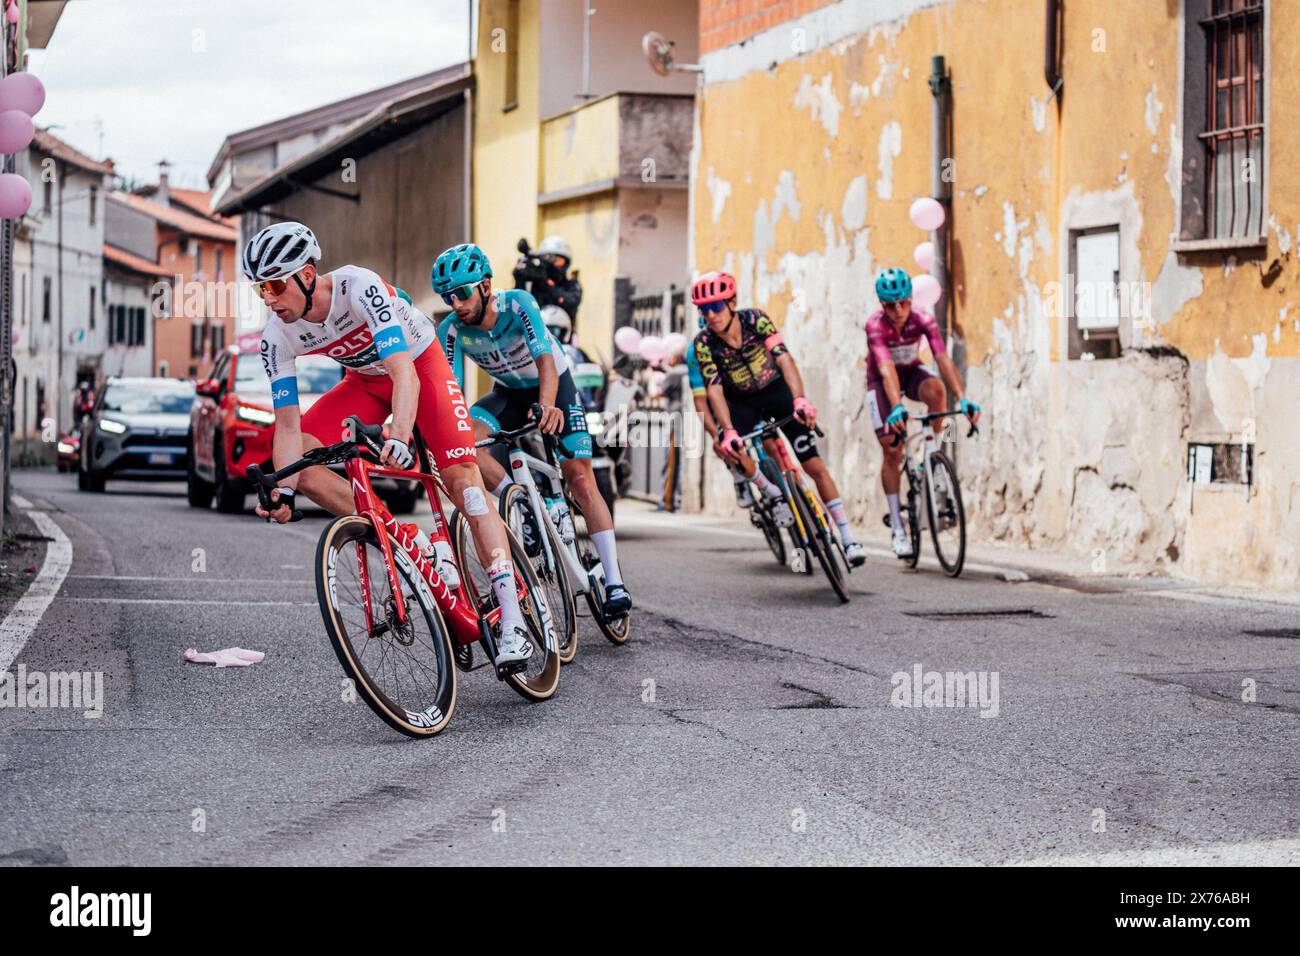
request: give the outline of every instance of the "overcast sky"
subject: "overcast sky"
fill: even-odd
[[[468,0],[70,0],[45,51],[33,51],[29,67],[46,84],[47,101],[37,120],[38,126],[62,125],[51,132],[96,158],[112,157],[121,173],[151,182],[156,180],[158,159],[171,160],[173,185],[207,189],[206,171],[227,134],[466,60]]]

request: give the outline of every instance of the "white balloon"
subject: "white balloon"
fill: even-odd
[[[631,326],[622,326],[614,333],[614,344],[623,352],[630,355],[637,355],[642,336],[636,328]]]
[[[926,241],[917,245],[914,251],[914,259],[918,267],[927,272],[933,268],[935,251],[933,242]]]
[[[639,356],[648,362],[654,362],[664,358],[664,344],[662,339],[656,336],[645,336],[641,338],[639,346]]]
[[[927,273],[912,277],[912,283],[913,291],[912,296],[914,304],[924,309],[932,308],[942,295],[942,289],[937,279]]]
[[[936,200],[930,197],[922,197],[914,201],[909,210],[909,216],[913,224],[922,230],[929,231],[935,230],[942,226],[946,218],[943,206]]]
[[[686,336],[678,332],[674,332],[663,338],[663,345],[666,357],[672,357],[684,354],[687,344]]]

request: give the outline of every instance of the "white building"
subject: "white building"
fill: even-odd
[[[20,223],[15,257],[13,351],[16,370],[13,437],[16,460],[52,461],[56,437],[70,428],[73,392],[80,379],[98,380],[107,339],[104,272],[104,198],[111,185],[112,164],[97,162],[48,133],[39,130],[28,150],[17,158],[17,171],[33,185],[33,204]]]

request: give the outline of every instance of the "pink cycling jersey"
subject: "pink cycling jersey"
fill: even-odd
[[[891,360],[898,369],[920,366],[920,345],[923,338],[928,339],[932,353],[936,356],[947,353],[942,334],[933,316],[929,313],[913,309],[900,330],[896,329],[882,309],[872,314],[867,321],[865,327],[868,342],[867,379],[869,383],[880,380],[880,363]]]

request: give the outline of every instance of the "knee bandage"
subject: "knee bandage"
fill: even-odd
[[[464,510],[468,516],[479,516],[487,514],[489,510],[485,495],[482,490],[475,486],[471,486],[465,489],[463,497]]]

